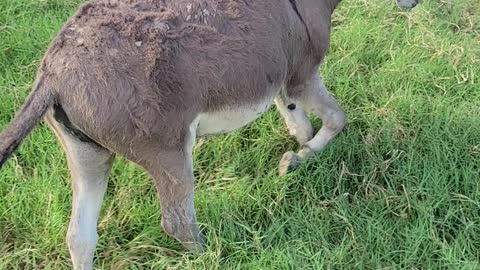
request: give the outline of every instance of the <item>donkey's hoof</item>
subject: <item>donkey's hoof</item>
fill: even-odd
[[[195,254],[200,254],[206,252],[206,238],[203,234],[199,234],[197,239],[196,242],[183,242],[182,245],[189,251]]]
[[[298,167],[301,161],[301,158],[296,154],[292,151],[290,151],[285,153],[280,161],[279,166],[279,175],[282,176],[292,171]]]

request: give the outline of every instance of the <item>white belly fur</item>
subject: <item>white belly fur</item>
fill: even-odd
[[[244,126],[258,118],[261,115],[270,107],[273,101],[273,97],[271,98],[256,104],[250,104],[239,107],[222,109],[221,111],[201,113],[198,117],[198,123],[196,135],[199,136],[203,136],[229,132]]]

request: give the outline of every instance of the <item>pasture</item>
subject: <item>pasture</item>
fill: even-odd
[[[199,140],[195,149],[196,205],[198,219],[208,239],[208,251],[200,256],[185,252],[179,244],[160,229],[160,208],[156,192],[149,176],[134,164],[118,158],[112,172],[98,227],[100,237],[94,264],[99,269],[470,269],[480,269],[480,2],[476,0],[427,0],[411,12],[399,10],[391,0],[344,0],[335,14],[331,47],[321,72],[327,86],[347,112],[348,123],[343,133],[323,152],[287,176],[278,177],[278,162],[284,152],[298,148],[274,107],[254,123],[233,133]],[[0,171],[0,269],[71,269],[65,238],[71,207],[71,185],[65,157],[53,133],[42,122]],[[0,131],[5,127],[30,91],[41,58],[51,40],[69,16],[74,13],[81,0],[1,0],[0,5]],[[313,118],[316,129],[322,124],[317,118]]]

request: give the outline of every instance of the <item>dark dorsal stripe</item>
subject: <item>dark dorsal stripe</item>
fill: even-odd
[[[307,35],[310,42],[311,39],[310,34],[307,26],[304,20],[300,14],[297,7],[296,0],[289,0],[290,3],[295,12],[305,27],[306,29]]]

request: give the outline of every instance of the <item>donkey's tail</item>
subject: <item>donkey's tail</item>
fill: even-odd
[[[28,135],[41,119],[49,107],[53,102],[53,98],[54,96],[51,90],[46,88],[44,81],[44,76],[41,76],[37,82],[32,92],[28,97],[25,102],[17,113],[14,119],[0,135],[0,168],[21,143],[24,138]]]

